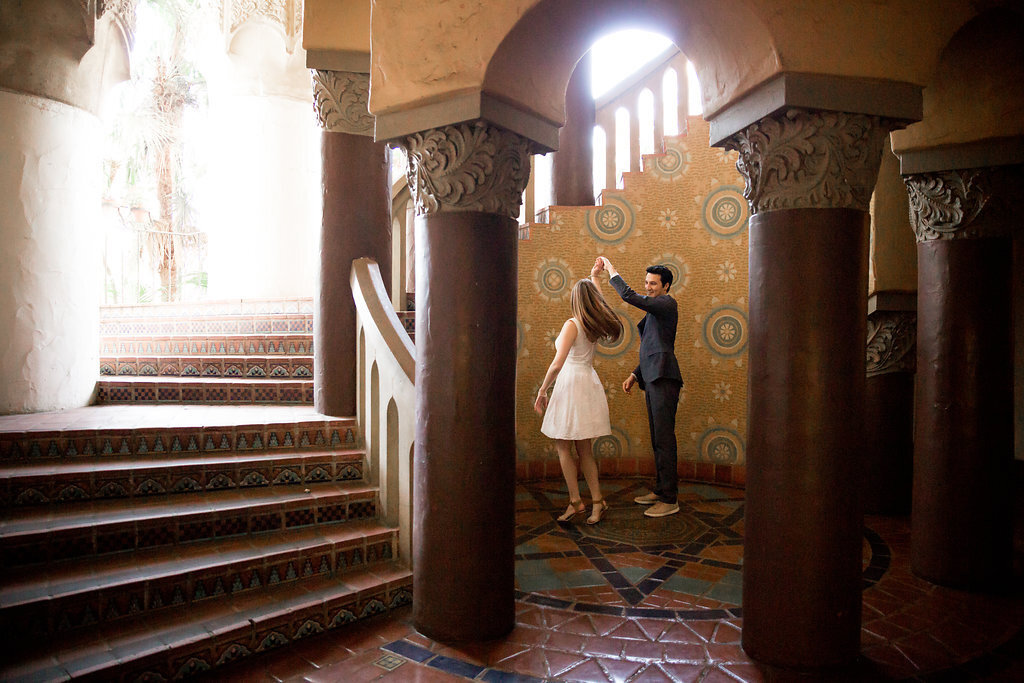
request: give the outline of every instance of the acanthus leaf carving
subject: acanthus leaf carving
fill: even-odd
[[[866,371],[868,377],[897,372],[914,372],[916,365],[916,313],[905,311],[877,311],[868,316],[866,356]]]
[[[513,218],[518,216],[522,195],[529,177],[531,144],[527,139],[480,120],[422,132],[408,137],[401,144],[408,157],[408,180],[419,215],[445,211],[478,211],[498,214]]]
[[[1009,222],[1001,220],[979,222],[978,218],[992,206],[994,197],[993,170],[975,168],[906,175],[904,181],[908,191],[910,210],[910,220],[918,242],[969,238],[989,236],[1004,236],[1009,234]]]
[[[766,117],[733,135],[724,146],[739,153],[737,168],[746,180],[745,196],[753,213],[792,208],[852,208],[867,211],[876,180],[885,136],[898,124],[877,116],[792,108]]]
[[[374,117],[368,112],[369,74],[323,70],[312,70],[314,108],[318,121],[323,129],[330,132],[340,132],[361,135],[374,135]]]

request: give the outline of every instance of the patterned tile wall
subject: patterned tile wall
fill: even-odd
[[[687,135],[666,139],[666,154],[645,157],[643,173],[626,174],[623,190],[605,190],[601,207],[552,207],[546,224],[532,225],[528,238],[519,242],[519,310],[517,395],[517,443],[520,477],[559,476],[553,442],[539,432],[541,420],[531,405],[553,354],[553,342],[564,321],[571,316],[569,294],[575,281],[588,275],[597,254],[609,258],[629,285],[641,292],[646,265],[661,263],[672,269],[675,277],[671,290],[679,305],[676,353],[685,383],[678,408],[676,429],[681,473],[742,470],[745,463],[747,371],[748,207],[742,193],[745,184],[735,168],[736,154],[708,147],[708,124],[698,117],[689,118]],[[624,395],[620,385],[636,365],[639,340],[635,326],[643,313],[623,303],[602,275],[602,291],[626,325],[626,333],[616,345],[599,347],[594,362],[609,401],[613,434],[597,439],[594,445],[603,473],[648,474],[653,466],[643,394]]]

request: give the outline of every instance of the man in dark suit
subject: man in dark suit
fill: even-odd
[[[639,295],[627,285],[607,258],[599,257],[602,267],[609,272],[611,284],[625,302],[647,312],[638,325],[641,338],[638,366],[623,383],[623,389],[628,395],[635,383],[645,394],[652,445],[654,451],[656,478],[652,492],[635,498],[635,502],[650,506],[644,514],[650,517],[662,517],[678,512],[677,493],[677,445],[675,433],[675,416],[680,391],[683,383],[674,351],[678,314],[676,301],[668,294],[673,279],[671,271],[663,265],[648,266],[644,285],[647,295]]]

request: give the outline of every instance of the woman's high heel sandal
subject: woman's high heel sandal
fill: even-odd
[[[567,522],[577,515],[585,511],[585,504],[580,500],[570,500],[569,505],[565,513],[557,518],[557,522]]]
[[[586,520],[588,525],[593,525],[600,522],[604,513],[609,507],[605,499],[593,500],[594,509],[593,513]]]

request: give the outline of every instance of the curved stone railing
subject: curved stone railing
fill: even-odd
[[[414,347],[397,316],[386,292],[377,263],[367,258],[353,260],[351,283],[357,318],[357,417],[361,432],[364,436],[367,458],[367,480],[380,488],[380,518],[399,529],[399,559],[411,565],[412,497],[412,458],[415,433],[415,370]]]

